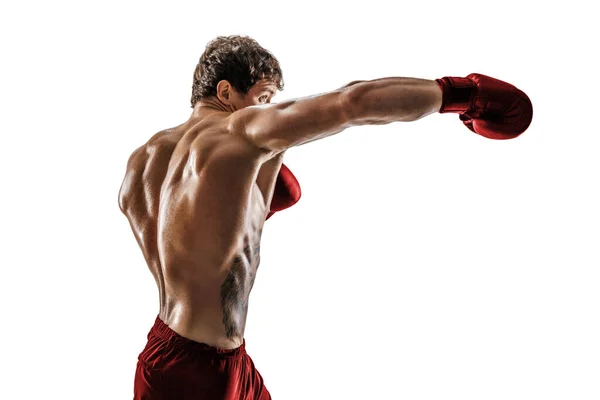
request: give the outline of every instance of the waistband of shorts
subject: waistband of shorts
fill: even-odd
[[[245,347],[246,342],[244,337],[242,345],[234,349],[226,349],[214,347],[204,343],[197,342],[182,336],[174,331],[157,316],[154,326],[150,329],[149,337],[154,336],[174,344],[182,345],[187,349],[196,352],[201,352],[206,355],[216,355],[226,357],[239,357],[246,353]]]

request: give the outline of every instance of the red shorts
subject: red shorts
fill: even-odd
[[[270,400],[271,396],[265,387],[263,379],[245,349],[245,339],[240,347],[230,350],[217,348],[182,337],[171,329],[157,317],[154,325],[149,332],[147,345],[139,356],[134,380],[134,400],[201,400],[239,400]]]

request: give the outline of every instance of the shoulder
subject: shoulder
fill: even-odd
[[[268,159],[274,155],[272,150],[261,146],[256,142],[256,137],[261,135],[261,132],[267,131],[277,125],[276,118],[279,115],[295,101],[290,100],[283,103],[264,104],[249,106],[234,112],[226,118],[226,130],[233,136],[242,140],[254,149],[259,152]]]
[[[212,119],[211,123],[198,128],[200,132],[190,144],[190,152],[199,158],[203,158],[217,164],[223,162],[228,163],[232,166],[236,163],[247,164],[262,161],[266,155],[264,150],[257,147],[245,137],[242,130],[232,129],[230,118],[231,114],[225,114],[217,118]]]

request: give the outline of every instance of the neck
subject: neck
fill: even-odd
[[[218,112],[227,112],[232,113],[235,111],[233,106],[222,103],[219,99],[215,98],[207,98],[196,103],[193,110],[192,117],[202,117]]]

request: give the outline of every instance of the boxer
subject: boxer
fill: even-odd
[[[532,105],[527,95],[513,85],[476,72],[465,77],[445,77],[435,80],[395,77],[353,82],[335,91],[271,104],[274,94],[283,88],[282,71],[276,58],[249,36],[217,37],[208,44],[194,72],[191,103],[193,110],[188,120],[178,126],[157,133],[130,155],[119,196],[119,207],[126,217],[158,287],[159,311],[145,347],[138,358],[134,382],[134,399],[156,400],[219,399],[271,399],[262,377],[246,352],[244,335],[249,297],[260,261],[260,243],[263,224],[275,213],[294,205],[301,196],[300,187],[292,172],[281,162],[287,149],[339,133],[353,126],[413,121],[435,113],[456,113],[468,130],[490,139],[509,139],[517,137],[527,129],[532,119]]]

